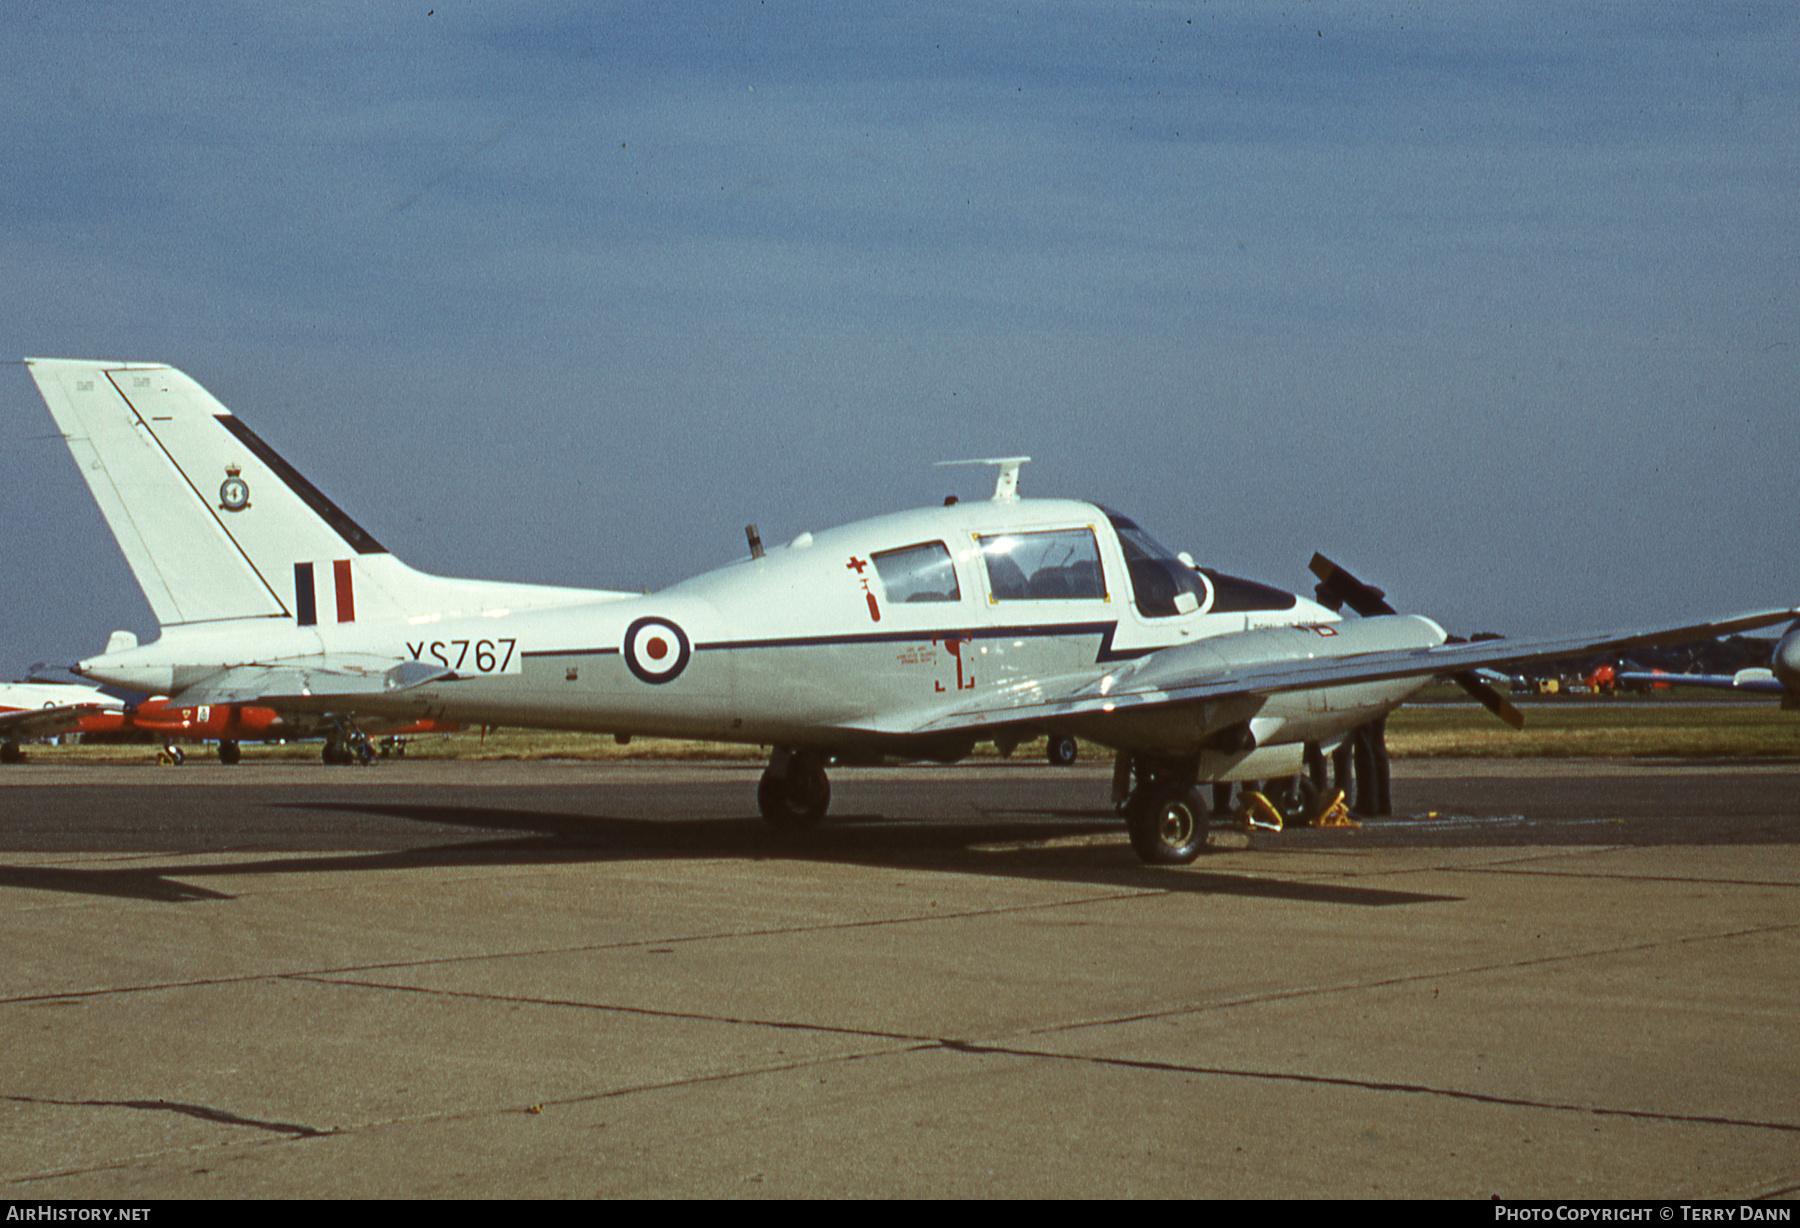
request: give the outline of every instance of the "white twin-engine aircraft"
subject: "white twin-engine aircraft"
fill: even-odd
[[[29,369],[162,627],[160,639],[142,646],[121,632],[79,674],[190,704],[254,704],[335,718],[347,728],[360,716],[761,743],[774,749],[757,794],[761,812],[777,827],[811,826],[829,806],[828,763],[961,758],[978,740],[1010,745],[1036,733],[1078,736],[1118,750],[1137,784],[1123,805],[1135,849],[1149,863],[1186,864],[1205,847],[1209,815],[1200,782],[1284,778],[1438,676],[1456,676],[1504,716],[1517,716],[1473,677],[1476,667],[1725,634],[1795,618],[1795,609],[1644,632],[1454,645],[1430,618],[1395,615],[1378,593],[1323,564],[1321,574],[1364,618],[1352,623],[1310,599],[1199,567],[1169,552],[1127,517],[1092,503],[1017,497],[1019,458],[1002,461],[994,499],[886,515],[764,549],[752,530],[750,557],[649,595],[426,576],[402,564],[193,380],[168,365],[29,359]]]

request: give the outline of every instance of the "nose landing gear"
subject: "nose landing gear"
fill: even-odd
[[[759,810],[767,822],[777,830],[785,832],[806,830],[816,826],[828,810],[831,793],[823,756],[815,752],[777,748],[759,782],[757,794]]]
[[[1184,865],[1193,862],[1206,848],[1213,813],[1196,781],[1197,764],[1174,760],[1155,760],[1121,754],[1115,762],[1113,801],[1116,810],[1126,821],[1133,849],[1147,865]]]

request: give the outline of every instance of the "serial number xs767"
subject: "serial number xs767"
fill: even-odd
[[[516,651],[516,638],[472,640],[466,639],[407,642],[406,649],[413,660],[431,662],[465,674],[516,674],[522,672],[522,655]]]

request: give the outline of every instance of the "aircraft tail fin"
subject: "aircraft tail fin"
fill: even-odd
[[[159,623],[165,626],[244,618],[292,618],[298,626],[359,621],[373,617],[544,604],[615,594],[439,578],[408,569],[196,381],[165,364],[26,359],[30,372]]]
[[[30,372],[159,622],[165,625],[250,617],[280,617],[290,613],[284,561],[385,552],[383,548],[190,377],[164,364],[27,359]]]

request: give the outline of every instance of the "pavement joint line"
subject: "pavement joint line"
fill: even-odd
[[[1386,878],[1475,868],[1561,860],[1574,856],[1632,850],[1640,846],[1626,845],[1584,846],[1534,846],[1544,851],[1521,857],[1514,849],[1488,849],[1492,856],[1484,860],[1434,860],[1430,864],[1369,870],[1355,868],[1356,863],[1377,850],[1369,848],[1357,849],[1315,849],[1291,846],[1253,850],[1258,853],[1275,857],[1336,858],[1347,853],[1356,859],[1346,868],[1280,871],[1297,877]],[[1437,849],[1428,851],[1472,853],[1477,850],[1461,849]]]
[[[1158,1072],[1265,1081],[1288,1082],[1448,1098],[1507,1107],[1517,1107],[1686,1124],[1710,1125],[1794,1133],[1800,1133],[1800,1123],[1757,1120],[1643,1109],[1632,1109],[1558,1102],[1418,1084],[1290,1072],[1199,1066],[1149,1060],[1060,1053],[970,1042],[946,1041],[941,1047],[951,1052],[1044,1058]]]
[[[1800,922],[1746,928],[1709,935],[1684,935],[1664,940],[1556,954],[1520,960],[1427,971],[1409,975],[1261,993],[1209,1003],[1189,1004],[1141,1013],[1061,1023],[1024,1030],[1023,1035],[1049,1035],[1086,1029],[1158,1020],[1297,999],[1354,992],[1509,971],[1692,944],[1788,932],[1800,928]]]
[[[1800,887],[1800,881],[1750,880],[1649,875],[1640,873],[1538,869],[1528,868],[1542,863],[1561,862],[1577,859],[1585,860],[1623,852],[1635,851],[1645,846],[1621,844],[1596,846],[1552,846],[1525,856],[1504,856],[1488,861],[1440,861],[1430,865],[1361,872],[1349,871],[1311,871],[1315,877],[1380,878],[1408,876],[1429,873],[1466,874],[1496,874],[1612,880],[1755,886]],[[1291,871],[1296,877],[1308,872]]]
[[[392,1127],[473,1120],[486,1117],[539,1114],[546,1108],[575,1106],[640,1094],[680,1089],[898,1054],[936,1052],[944,1047],[939,1037],[895,1047],[809,1057],[612,1088],[579,1095],[533,1101],[529,1106],[513,1105],[412,1114],[345,1124],[304,1134],[285,1134],[277,1138],[233,1138],[182,1147],[152,1150],[96,1165],[1,1177],[0,1183],[14,1185],[93,1173],[124,1170],[141,1161],[169,1155],[190,1155],[204,1152],[309,1142],[319,1139],[351,1137]]]
[[[473,1120],[477,1118],[542,1112],[545,1108],[574,1106],[646,1093],[680,1089],[873,1058],[935,1052],[1036,1058],[1178,1074],[1343,1087],[1371,1091],[1434,1096],[1495,1105],[1686,1124],[1714,1125],[1784,1132],[1800,1132],[1800,1124],[1550,1102],[1417,1084],[1219,1067],[1191,1066],[1147,1060],[1077,1055],[950,1038],[934,1038],[900,1047],[826,1055],[630,1085],[580,1095],[534,1101],[530,1107],[509,1106],[407,1115],[336,1126],[303,1134],[284,1132],[282,1138],[236,1138],[184,1147],[146,1152],[96,1165],[5,1177],[4,1184],[16,1185],[130,1168],[135,1163],[161,1156],[278,1145],[358,1135],[397,1126]],[[1796,1187],[1764,1192],[1763,1198],[1789,1192]]]
[[[1285,871],[1290,876],[1311,881],[1337,879],[1392,878],[1434,873],[1457,874],[1507,874],[1525,877],[1553,877],[1634,882],[1663,882],[1729,886],[1761,886],[1800,889],[1800,881],[1758,880],[1657,875],[1623,872],[1532,869],[1535,864],[1635,850],[1642,846],[1624,845],[1593,846],[1576,846],[1526,857],[1509,857],[1482,863],[1458,862],[1436,862],[1431,865],[1359,872],[1351,870]]]
[[[1477,866],[1461,868],[1450,872],[1554,878],[1570,878],[1608,881],[1677,883],[1681,884],[1778,888],[1789,889],[1800,888],[1800,881],[1758,880],[1625,873],[1609,873],[1527,869],[1501,866]]]
[[[138,1164],[172,1156],[191,1156],[214,1152],[239,1150],[252,1147],[276,1146],[338,1136],[341,1131],[331,1131],[309,1136],[269,1138],[238,1138],[137,1152],[118,1158],[81,1166],[0,1176],[0,1184],[14,1186],[76,1178],[104,1173],[128,1172]]]
[[[815,933],[1032,912],[1169,895],[1165,889],[1140,888],[1063,900],[980,909],[857,920],[818,926],[783,927],[628,940],[622,942],[502,952],[483,952],[436,958],[349,965],[333,968],[260,972],[245,975],[0,997],[0,1006],[251,983],[270,980],[342,977],[351,973],[440,966],[495,960],[555,956],[652,946]],[[1537,960],[1434,971],[1386,981],[1304,989],[1199,1006],[1183,1006],[1149,1014],[1057,1025],[1050,1031],[1189,1014],[1226,1007],[1476,973],[1655,948],[1671,943],[1660,942],[1543,957]],[[1716,935],[1688,935],[1674,943],[1731,938],[1794,929],[1792,924],[1753,928]],[[1246,872],[1241,876],[1251,880],[1270,877]]]
[[[923,1034],[896,1032],[787,1020],[763,1019],[671,1010],[629,1005],[496,993],[302,974],[282,978],[336,987],[357,988],[474,1000],[638,1015],[653,1018],[811,1032],[930,1044],[938,1038]]]
[[[348,965],[332,968],[258,972],[242,975],[0,997],[0,1006],[283,980],[317,980],[340,984],[347,974],[442,966],[496,960],[542,957],[723,940],[803,934],[1058,909],[1068,907],[1163,896],[1170,892],[1156,889],[1141,889],[1074,899],[943,913],[859,920],[819,926],[802,926],[733,931],[504,952],[485,952],[426,959]],[[1526,960],[1429,971],[1406,977],[1314,987],[1200,1005],[1183,1005],[1162,1011],[1068,1023],[1032,1031],[1036,1034],[1191,1014],[1243,1005],[1492,972],[1705,941],[1713,941],[1800,929],[1799,922],[1699,935],[1686,935],[1666,940],[1552,955]]]
[[[715,931],[700,934],[633,939],[624,941],[495,952],[480,952],[432,958],[354,964],[337,967],[256,972],[239,975],[0,997],[0,1006],[251,983],[272,980],[331,977],[399,969],[435,967],[486,961],[545,957],[726,940],[764,938],[1014,914],[1166,896],[1169,890],[1143,888],[1044,902],[840,922],[818,925]]]

